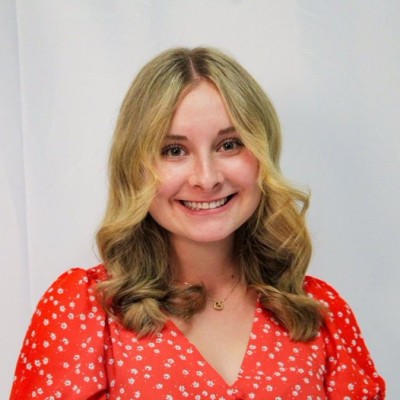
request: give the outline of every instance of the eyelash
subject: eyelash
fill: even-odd
[[[238,138],[231,138],[224,140],[218,147],[218,149],[222,147],[227,144],[234,144],[235,146],[235,148],[230,150],[225,150],[228,152],[234,151],[244,146],[243,142]]]
[[[173,150],[178,149],[182,151],[186,151],[185,150],[180,144],[171,144],[162,148],[161,153],[162,156],[169,156],[174,157],[178,157],[181,155],[177,156],[174,156],[170,154],[167,153],[171,150]]]
[[[177,150],[177,149],[181,151],[186,152],[185,148],[180,144],[176,143],[172,143],[162,148],[161,152],[161,156],[168,157],[176,158],[182,156],[182,154],[176,155],[169,154],[169,152],[173,150]],[[227,149],[224,151],[229,152],[233,152],[244,146],[243,142],[238,138],[228,138],[230,139],[226,139],[217,147],[217,151],[222,148],[223,151],[226,144],[233,144],[235,147],[232,149]]]

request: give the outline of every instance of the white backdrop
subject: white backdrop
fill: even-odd
[[[2,310],[0,387],[1,399],[7,399],[18,352],[33,309],[41,294],[60,273],[72,266],[90,266],[98,262],[93,237],[104,208],[106,188],[106,159],[113,128],[122,98],[136,72],[152,56],[171,46],[213,45],[231,53],[255,76],[270,95],[280,115],[284,132],[283,170],[293,181],[311,188],[313,195],[309,218],[315,249],[310,272],[332,283],[349,302],[355,311],[378,369],[388,382],[388,399],[399,398],[400,320],[400,210],[400,2],[396,0],[252,0],[153,0],[56,0],[0,0],[0,121],[0,230],[1,300]]]

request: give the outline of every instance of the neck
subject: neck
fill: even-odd
[[[232,238],[219,242],[202,243],[192,242],[181,238],[171,237],[171,242],[173,250],[171,262],[175,272],[176,280],[181,282],[196,283],[201,282],[210,290],[225,284],[232,285],[232,275],[238,276],[237,268],[233,260],[233,247]]]

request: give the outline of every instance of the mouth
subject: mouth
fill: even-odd
[[[234,194],[233,194],[224,198],[217,200],[209,202],[198,202],[181,200],[180,203],[187,208],[194,211],[205,210],[210,210],[219,208],[224,206],[225,205],[233,198]]]

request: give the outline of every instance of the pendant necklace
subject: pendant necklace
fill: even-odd
[[[214,299],[207,297],[205,298],[208,300],[212,302],[213,304],[213,308],[218,311],[220,311],[224,309],[224,304],[225,302],[230,296],[236,288],[238,286],[239,280],[237,280],[237,281],[228,294],[224,299],[220,300]]]
[[[229,298],[239,284],[239,280],[237,280],[230,291],[225,298],[221,299],[213,299],[209,297],[206,296],[206,299],[214,304],[213,305],[214,310],[219,311],[223,310],[225,301]],[[193,286],[187,282],[182,282],[186,285],[191,286]],[[233,279],[233,274],[232,277]]]

